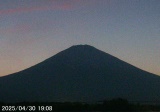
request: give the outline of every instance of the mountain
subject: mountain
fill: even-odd
[[[30,101],[28,102],[37,101],[47,101],[51,102],[56,101],[97,101],[106,99],[110,99],[119,97],[124,98],[129,100],[146,101],[160,101],[160,77],[156,75],[149,73],[131,65],[113,56],[88,45],[77,45],[71,47],[40,63],[36,65],[22,71],[2,77],[0,77],[0,102],[15,102]]]

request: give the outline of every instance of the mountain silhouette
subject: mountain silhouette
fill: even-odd
[[[0,77],[0,102],[18,102],[27,101],[32,102],[36,101],[41,102],[67,101],[97,101],[107,99],[117,98],[118,97],[127,99],[133,101],[155,101],[160,100],[160,77],[156,75],[149,73],[131,65],[113,56],[88,45],[77,45],[71,47],[36,65],[22,71],[2,77]]]

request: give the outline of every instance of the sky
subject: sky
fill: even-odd
[[[141,69],[155,74],[160,75],[160,4],[160,0],[0,0],[0,76],[2,76],[17,72],[30,67],[44,60],[73,45],[86,44],[93,46],[99,49],[135,66]]]

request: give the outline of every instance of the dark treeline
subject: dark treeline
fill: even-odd
[[[92,103],[73,102],[41,102],[28,102],[12,103],[0,103],[1,106],[33,106],[37,107],[40,106],[50,106],[52,107],[52,111],[159,111],[160,109],[160,105],[156,105],[142,104],[129,103],[127,100],[119,98],[116,99],[108,100],[101,101],[103,102],[94,103],[90,104]]]

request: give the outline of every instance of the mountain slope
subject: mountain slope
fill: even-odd
[[[160,85],[160,77],[150,73],[146,72],[135,67],[119,59],[88,45],[76,45],[78,46],[73,46],[40,63],[32,67],[17,73],[6,76],[0,78],[0,91],[1,89],[0,97],[0,101],[10,102],[27,101],[95,101],[112,98],[119,97],[125,98],[129,100],[143,100],[151,101],[160,100],[160,91],[159,93]]]

